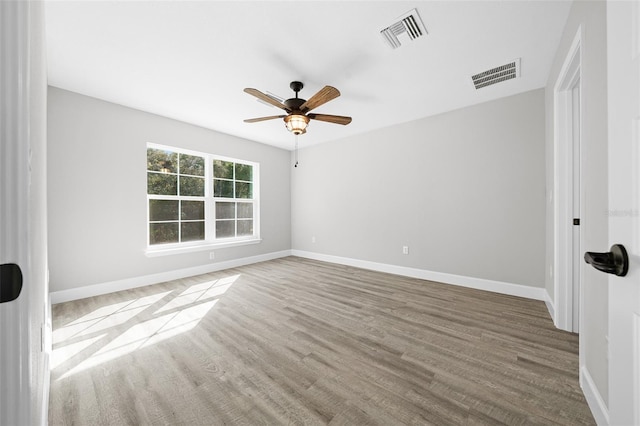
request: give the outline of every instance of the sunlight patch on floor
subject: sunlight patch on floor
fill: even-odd
[[[166,340],[193,329],[213,307],[224,293],[236,282],[240,275],[225,278],[192,285],[173,298],[169,299],[170,291],[101,307],[61,328],[54,330],[53,335],[54,351],[53,349],[52,370],[75,357],[80,358],[75,366],[60,376],[59,380],[88,369]],[[131,320],[132,325],[114,336],[114,328],[125,324]],[[165,298],[169,300],[152,313],[148,311],[149,307],[161,303]]]
[[[88,358],[60,377],[62,379],[76,373],[131,353],[193,329],[213,306],[217,303],[217,299],[190,307],[137,324],[128,329]]]
[[[99,340],[107,336],[106,332],[105,334],[100,334],[94,337],[84,339],[79,341],[75,343],[68,344],[60,348],[53,350],[50,369],[54,369],[74,356],[80,353],[80,352]]]
[[[61,328],[57,329],[53,331],[53,341],[54,349],[57,344],[62,344],[70,339],[85,336],[111,328],[124,323],[137,315],[147,307],[157,302],[167,295],[172,292],[168,291],[153,295],[101,307]]]
[[[240,276],[236,275],[228,278],[214,281],[210,281],[203,283],[194,285],[190,287],[155,312],[157,314],[193,304],[202,301],[219,296],[225,293],[237,279]]]

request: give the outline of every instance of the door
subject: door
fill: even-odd
[[[572,301],[571,306],[572,324],[571,331],[579,334],[580,314],[580,290],[582,259],[582,253],[580,245],[580,203],[581,169],[581,135],[580,80],[578,79],[571,90],[571,101],[572,153],[572,221],[573,225],[572,232],[572,248],[571,252],[572,266]]]
[[[0,1],[0,124],[0,425],[34,425],[47,424],[48,379],[49,375],[46,324],[49,316],[47,279],[46,200],[46,78],[44,62],[44,11],[42,2]]]
[[[21,277],[28,280],[29,274],[25,267],[28,261],[28,253],[24,238],[27,233],[27,224],[24,219],[27,214],[28,175],[26,166],[28,141],[25,137],[28,129],[26,104],[20,82],[24,76],[21,71],[26,64],[18,59],[11,43],[2,43],[0,50],[1,73],[0,90],[2,100],[0,122],[0,165],[1,169],[0,202],[0,381],[0,424],[27,424],[29,405],[29,359],[24,355],[29,353],[27,306],[26,292],[19,283]],[[17,36],[28,20],[25,11],[18,2],[0,2],[0,40],[21,40]]]
[[[561,329],[575,332],[579,331],[581,261],[580,228],[575,219],[580,219],[581,189],[581,156],[580,152],[581,140],[581,31],[578,31],[565,59],[554,88],[554,192],[555,196],[554,211],[554,299],[555,305],[554,324]]]
[[[640,7],[637,1],[610,1],[607,5],[608,101],[609,187],[609,236],[611,244],[618,243],[626,247],[630,261],[628,274],[624,277],[609,276],[609,415],[611,425],[640,425],[640,197],[640,13]]]

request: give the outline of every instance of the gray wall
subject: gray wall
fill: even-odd
[[[293,249],[536,287],[544,287],[545,239],[545,145],[544,89],[525,93],[360,135],[299,150],[300,165],[292,172],[292,243]],[[409,255],[401,254],[404,245],[409,246]]]
[[[607,171],[607,111],[606,4],[600,1],[575,1],[572,6],[562,38],[550,72],[545,94],[546,116],[547,190],[552,192],[554,185],[553,167],[554,139],[554,86],[579,26],[582,28],[581,60],[582,127],[582,173],[581,190],[584,200],[581,222],[582,240],[581,244],[585,251],[608,251],[608,220],[606,213],[608,208]],[[607,331],[608,327],[608,281],[606,275],[582,264],[583,329],[580,330],[586,366],[604,400],[608,401]],[[547,222],[546,271],[551,271],[554,255],[553,202],[547,197],[546,212]],[[550,297],[554,295],[553,275],[546,273],[546,287]]]
[[[290,249],[290,159],[288,151],[245,140],[59,89],[49,87],[48,151],[49,251],[51,292],[210,264],[209,251],[149,258],[145,256],[146,238],[146,143],[151,142],[222,155],[261,163],[261,236],[263,241],[259,244],[215,250],[215,262],[275,252]]]

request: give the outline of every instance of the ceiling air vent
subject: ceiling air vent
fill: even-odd
[[[398,20],[382,30],[380,32],[383,37],[390,47],[394,49],[400,47],[401,43],[399,37],[406,37],[410,40],[414,40],[428,33],[418,13],[417,9],[413,9],[398,18]]]
[[[520,76],[520,58],[503,65],[491,69],[474,75],[471,78],[476,89],[478,89],[512,79],[516,78]]]

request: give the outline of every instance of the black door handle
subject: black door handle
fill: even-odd
[[[597,269],[601,271],[619,276],[625,276],[628,271],[629,261],[627,252],[624,246],[620,244],[614,244],[611,248],[609,252],[602,253],[590,252],[586,252],[584,256],[586,263],[590,264]]]
[[[21,292],[23,281],[22,271],[18,265],[10,263],[0,265],[0,303],[9,302],[17,299]]]

